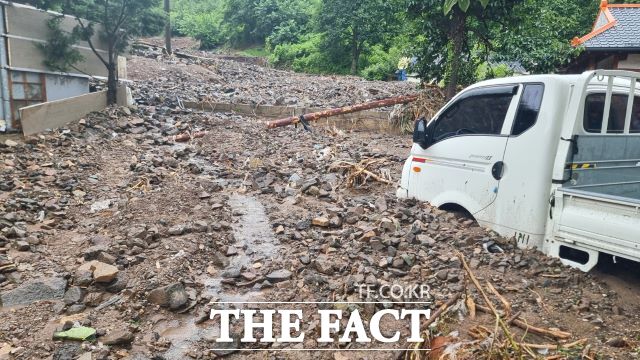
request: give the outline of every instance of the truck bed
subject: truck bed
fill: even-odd
[[[553,212],[555,232],[555,240],[575,249],[602,252],[640,262],[640,199],[585,191],[575,189],[561,188],[556,195],[556,206]],[[595,262],[589,266],[594,266]]]

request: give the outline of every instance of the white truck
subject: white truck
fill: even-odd
[[[419,120],[416,124],[411,153],[405,164],[397,194],[401,198],[416,198],[442,208],[454,207],[466,210],[482,225],[506,237],[515,237],[520,248],[536,248],[548,255],[559,258],[566,264],[588,272],[597,264],[600,252],[640,262],[640,96],[639,73],[613,70],[596,70],[577,75],[537,75],[489,80],[473,85],[457,95],[429,121]]]

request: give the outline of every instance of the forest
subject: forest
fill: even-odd
[[[360,0],[356,1],[338,0],[148,0],[137,2],[135,10],[128,1],[80,0],[71,2],[62,0],[31,0],[26,2],[39,7],[64,9],[66,13],[100,20],[109,18],[108,14],[101,14],[101,3],[110,4],[116,17],[119,9],[147,14],[138,18],[140,23],[125,22],[122,26],[131,27],[128,35],[159,34],[164,27],[158,21],[169,8],[172,36],[188,36],[200,40],[201,49],[266,57],[272,66],[308,73],[358,75],[371,80],[393,80],[399,64],[425,81],[446,85],[448,95],[452,97],[459,85],[466,85],[489,78],[512,75],[514,67],[530,73],[561,72],[582,49],[571,46],[571,39],[586,34],[591,30],[601,0]],[[636,3],[640,0],[618,1],[620,3]]]
[[[251,55],[267,56],[272,65],[310,73],[356,74],[366,78],[382,80],[390,78],[397,69],[400,59],[406,57],[417,60],[413,70],[423,78],[431,81],[464,85],[487,78],[510,75],[514,63],[533,73],[560,71],[581,50],[570,45],[571,38],[590,32],[601,0],[363,0],[355,1],[333,0],[172,0],[172,15],[174,34],[199,38],[202,48],[234,50]]]

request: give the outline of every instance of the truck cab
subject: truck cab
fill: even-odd
[[[588,271],[597,263],[599,253],[603,252],[636,260],[640,259],[640,253],[630,255],[629,250],[640,250],[640,231],[629,227],[640,228],[640,95],[637,80],[640,74],[621,71],[593,71],[578,75],[539,75],[496,79],[475,84],[458,94],[430,120],[419,120],[416,124],[412,149],[403,169],[402,179],[397,193],[400,198],[409,197],[428,202],[437,207],[454,206],[464,208],[482,225],[508,237],[515,236],[519,246],[525,248],[537,248],[552,256],[559,257],[567,264]],[[615,240],[607,239],[612,220],[618,223],[621,233],[616,232]]]

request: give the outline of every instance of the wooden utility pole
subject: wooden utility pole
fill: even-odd
[[[165,47],[166,51],[168,54],[172,54],[172,47],[171,42],[172,38],[171,31],[172,31],[171,24],[171,20],[170,15],[171,11],[170,0],[164,0],[164,8],[166,17],[165,30]]]

